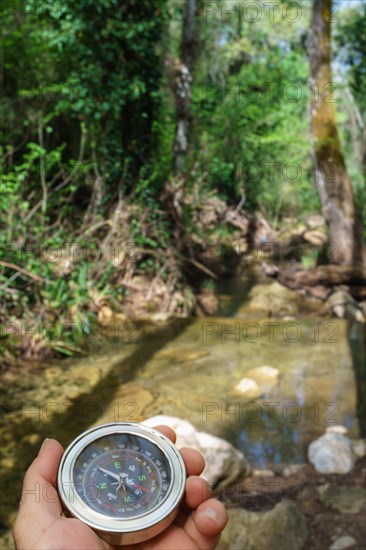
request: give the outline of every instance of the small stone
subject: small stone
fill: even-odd
[[[292,475],[297,475],[300,471],[306,467],[306,464],[293,464],[285,467],[283,471],[283,476],[285,477],[289,477]]]
[[[242,378],[239,382],[234,389],[234,394],[241,395],[254,399],[260,396],[262,392],[261,391],[257,383],[253,380],[249,378]]]
[[[362,308],[360,308],[358,304],[354,298],[347,292],[343,290],[338,290],[330,295],[327,302],[329,309],[333,311],[334,315],[340,318],[344,318],[353,319],[359,322],[365,323],[366,319]]]
[[[156,312],[151,314],[149,317],[152,321],[157,322],[164,322],[166,321],[170,318],[171,314],[170,316],[169,312],[163,312],[159,311],[161,312]]]
[[[352,448],[352,441],[347,437],[338,433],[328,432],[323,435],[311,443],[308,448],[308,458],[318,473],[333,474],[343,474],[351,471],[355,463],[355,457]]]
[[[273,471],[268,469],[259,470],[261,469],[255,469],[254,471],[253,469],[252,475],[258,477],[272,477],[275,475]]]
[[[359,458],[363,458],[366,454],[366,440],[364,439],[358,439],[360,440],[355,440],[352,442],[352,446],[354,454]]]
[[[271,366],[266,365],[259,367],[249,370],[246,374],[248,378],[254,380],[257,384],[262,392],[265,393],[270,391],[278,384],[279,374],[279,370]]]
[[[353,537],[348,535],[345,535],[335,540],[329,548],[329,550],[342,550],[348,548],[350,548],[356,544],[357,542]]]

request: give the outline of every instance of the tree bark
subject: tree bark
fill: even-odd
[[[175,175],[179,175],[183,170],[188,151],[190,126],[191,122],[192,72],[195,64],[197,39],[196,40],[197,25],[196,16],[198,0],[185,0],[185,8],[183,24],[183,31],[181,47],[181,57],[177,65],[176,88],[176,108],[177,114],[176,129],[174,145],[174,171]]]
[[[332,0],[313,0],[313,11],[311,31],[309,46],[310,68],[311,124],[312,130],[315,176],[315,181],[321,202],[323,215],[328,227],[331,244],[334,250],[335,262],[344,265],[366,265],[366,251],[361,222],[357,213],[352,185],[346,167],[336,126],[335,113],[333,102],[335,88],[331,80],[331,32]]]

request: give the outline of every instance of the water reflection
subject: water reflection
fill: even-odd
[[[282,412],[278,412],[278,407],[270,407],[263,402],[256,402],[260,407],[261,415],[255,421],[245,420],[238,424],[233,424],[225,430],[225,436],[236,447],[246,454],[251,464],[258,468],[267,468],[286,463],[301,463],[306,461],[306,448],[303,441],[303,429],[301,425],[301,420],[294,420],[297,416],[284,416],[283,411],[300,408],[300,404],[292,402],[282,403],[280,408]]]

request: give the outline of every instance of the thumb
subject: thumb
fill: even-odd
[[[40,513],[45,511],[60,516],[62,509],[56,488],[56,484],[58,468],[63,452],[62,446],[55,440],[50,439],[44,441],[38,455],[29,468],[26,473],[23,484],[20,506],[20,514],[32,512],[35,516]]]

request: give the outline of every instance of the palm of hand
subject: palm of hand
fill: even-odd
[[[110,545],[99,537],[92,529],[78,519],[70,518],[65,518],[60,516],[56,521],[52,518],[49,518],[49,522],[45,525],[39,538],[33,541],[33,547],[36,548],[60,549],[60,540],[63,544],[63,548],[77,550],[110,550],[121,549],[121,547]],[[185,530],[184,525],[180,526],[173,522],[162,534],[141,544],[135,545],[124,546],[124,550],[144,550],[181,548],[185,550],[197,550],[198,546]],[[178,517],[181,522],[182,520],[183,511]],[[186,521],[190,522],[190,517],[186,517]]]

